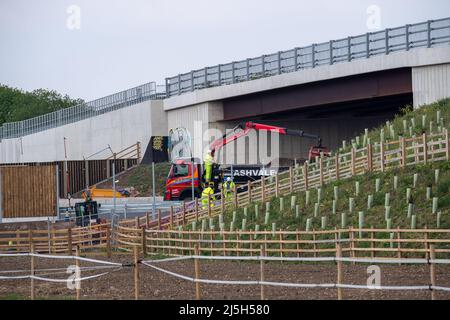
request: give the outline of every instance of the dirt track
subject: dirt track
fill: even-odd
[[[266,266],[266,281],[309,283],[334,283],[336,279],[336,268],[334,264],[316,264],[270,263]],[[195,288],[193,283],[178,279],[141,265],[141,299],[193,299],[195,295]],[[86,281],[82,285],[82,299],[134,299],[133,275],[132,268],[126,267],[121,270],[109,274],[100,278]],[[259,280],[259,263],[228,262],[211,262],[201,261],[201,277],[208,279],[235,280]],[[380,265],[382,274],[382,285],[429,285],[429,265],[414,266]],[[207,285],[202,285],[202,299],[260,299],[260,286]],[[268,299],[337,299],[336,289],[302,289],[278,287],[267,287],[266,291]],[[430,291],[402,291],[354,290],[346,289],[343,296],[347,299],[430,299]],[[69,298],[74,297],[74,291],[67,289],[65,284],[36,281],[36,293],[38,297],[50,297]],[[16,295],[20,297],[28,297],[30,292],[30,280],[0,280],[0,298],[10,295]],[[367,278],[367,266],[357,265],[344,265],[344,282],[352,284],[366,284]],[[29,258],[9,258],[0,258],[0,270],[24,270],[29,269]],[[170,262],[157,265],[166,269],[189,276],[194,276],[193,261]],[[450,287],[450,266],[437,266],[437,285]],[[46,268],[65,267],[74,263],[64,260],[48,260],[38,259],[36,268]],[[112,259],[117,262],[131,262],[131,256],[116,256]],[[437,295],[438,299],[450,299],[450,293],[440,291]],[[86,276],[104,272],[98,271],[82,272],[82,276]],[[64,273],[57,276],[61,278],[67,278]],[[105,256],[98,256],[100,260],[105,260]],[[93,265],[83,262],[82,266]],[[56,277],[47,274],[46,277]]]

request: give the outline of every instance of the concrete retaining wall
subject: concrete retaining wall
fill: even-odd
[[[142,154],[144,154],[151,137],[155,135],[167,135],[167,120],[162,101],[147,101],[85,120],[14,139],[4,139],[0,144],[0,163],[33,162],[47,162],[65,160],[64,137],[66,141],[67,160],[81,160],[105,148],[110,145],[113,151],[117,152],[139,141],[142,146]],[[103,159],[111,155],[107,150],[90,159]]]

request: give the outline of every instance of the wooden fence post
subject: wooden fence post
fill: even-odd
[[[381,172],[384,172],[385,170],[385,158],[384,141],[381,141],[380,144],[380,160],[381,168]]]
[[[430,274],[431,286],[433,287],[436,286],[436,270],[435,263],[431,262],[430,263]],[[430,259],[432,260],[436,259],[435,249],[435,245],[431,245],[430,248]],[[431,289],[431,299],[434,300],[436,299],[436,291],[432,288]]]
[[[265,176],[262,176],[261,181],[261,201],[264,205],[265,199]]]
[[[339,161],[340,157],[339,154],[337,154],[335,155],[335,159],[336,175],[336,181],[339,181],[340,177],[340,159]]]
[[[161,230],[161,210],[159,209],[157,210],[158,220],[158,230]]]
[[[111,258],[112,254],[111,237],[111,229],[109,225],[108,224],[106,231],[106,243],[107,257],[110,258]]]
[[[150,218],[148,210],[146,213],[146,223],[148,229],[150,226]]]
[[[294,181],[293,168],[291,165],[289,168],[289,175],[290,189],[289,189],[291,194],[292,193],[294,189]]]
[[[224,214],[225,210],[225,200],[226,202],[225,195],[223,187],[221,190],[221,196],[220,194],[221,200],[220,204],[221,206],[221,214]]]
[[[201,299],[200,282],[198,282],[200,276],[199,259],[197,258],[194,259],[195,278],[196,282],[195,281],[196,296],[196,300],[200,300]],[[195,255],[198,256],[199,256],[199,248],[198,244],[195,244],[194,249]]]
[[[265,261],[262,259],[260,259],[260,281],[263,282],[265,281]],[[266,300],[266,296],[265,287],[263,284],[261,284],[260,289],[261,296],[261,300]],[[264,246],[261,246],[260,249],[260,256],[261,258],[265,257],[265,250]]]
[[[144,256],[144,259],[147,254],[147,249],[146,242],[147,244],[146,235],[146,231],[145,227],[142,227],[142,246],[143,258]]]
[[[234,206],[236,210],[238,206],[238,196],[237,187],[235,184],[234,191]]]
[[[211,217],[212,216],[211,203],[211,195],[208,194],[208,217]],[[183,213],[183,226],[184,224],[184,211]]]
[[[275,197],[277,197],[278,199],[279,195],[279,177],[278,172],[275,176]]]
[[[138,247],[136,244],[134,247],[134,286],[135,300],[139,300],[139,260]]]
[[[423,135],[422,140],[423,138],[423,150],[424,164],[427,164],[428,160],[428,150],[427,139],[427,135],[424,131]]]
[[[308,165],[306,161],[304,164],[304,171],[303,169],[304,173],[304,178],[305,190],[308,190],[309,186],[308,179]]]
[[[324,180],[323,163],[323,158],[324,157],[320,156],[319,161],[319,171],[320,181],[320,185],[323,186],[324,184]]]
[[[445,146],[446,160],[449,161],[450,159],[450,148],[449,143],[450,145],[449,138],[449,133],[447,127],[444,132],[445,142]]]
[[[183,208],[182,225],[184,226],[186,223],[186,202],[183,201]]]
[[[139,164],[141,160],[141,146],[139,140],[136,144],[136,148],[137,160],[137,164]]]
[[[404,136],[402,136],[401,139],[401,166],[403,169],[406,165],[407,158],[406,151],[406,145]]]
[[[403,258],[402,257],[401,248],[401,234],[400,227],[397,227],[397,237],[398,243],[397,241],[397,246],[398,254],[397,252],[398,258],[399,259]]]
[[[174,210],[172,205],[170,208],[170,228],[172,229],[174,226]]]
[[[368,171],[371,172],[373,171],[373,153],[372,144],[368,144],[367,147],[367,163]]]
[[[355,258],[355,247],[354,234],[353,227],[350,227],[349,231],[350,239],[350,252],[351,258]],[[355,264],[354,262],[351,264]]]
[[[429,255],[428,240],[428,229],[427,225],[425,225],[424,230],[425,230],[424,233],[424,243],[425,255],[425,259],[429,259]]]
[[[197,197],[195,200],[195,214],[196,222],[200,221],[199,220],[199,206],[198,201],[199,201]]]
[[[72,254],[73,249],[72,244],[72,228],[69,228],[68,231],[68,238],[67,253],[70,257]]]
[[[28,231],[28,236],[29,248],[29,252],[31,252],[34,247],[33,244],[33,237],[32,232],[33,232],[30,228]]]
[[[34,278],[31,278],[30,281],[31,290],[30,295],[30,299],[33,300],[35,299],[35,285]],[[31,264],[30,266],[31,272],[30,271],[31,276],[34,276],[35,274],[35,257],[32,255],[30,260]],[[30,253],[33,254],[34,254],[35,250],[34,249],[34,244],[31,243],[30,246]]]
[[[340,258],[342,258],[342,249],[340,244],[336,242],[336,249],[337,269],[337,283],[338,285],[342,285],[343,283],[343,268],[342,261],[340,261]],[[338,286],[337,291],[338,296],[338,300],[342,300],[343,299],[343,295],[342,288]]]
[[[76,300],[80,300],[81,294],[81,281],[78,279],[76,279]],[[77,276],[78,274],[78,270],[80,270],[80,263],[79,259],[77,259],[75,260],[76,268]],[[80,248],[77,244],[76,249],[76,256],[77,258],[80,257]]]
[[[351,151],[351,170],[352,176],[355,176],[356,172],[355,162],[356,154],[355,148],[352,148]]]

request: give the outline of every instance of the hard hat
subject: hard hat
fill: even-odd
[[[214,185],[214,183],[213,182],[209,182],[209,187],[213,187]]]
[[[227,177],[226,181],[229,182],[231,181],[231,177]]]

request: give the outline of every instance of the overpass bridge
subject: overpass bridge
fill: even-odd
[[[194,135],[193,144],[197,154],[202,155],[201,148],[212,135],[202,136],[205,129],[217,129],[223,132],[235,126],[238,122],[250,120],[304,130],[321,135],[327,145],[334,149],[339,141],[351,138],[365,129],[376,126],[393,117],[396,112],[407,104],[417,107],[450,96],[450,18],[441,19],[403,26],[308,46],[195,70],[166,79],[165,87],[159,91],[152,84],[151,89],[138,87],[103,99],[101,103],[96,103],[73,110],[63,111],[16,123],[4,125],[0,130],[0,162],[60,161],[64,155],[63,137],[70,142],[69,159],[82,159],[84,155],[91,154],[109,144],[119,150],[139,140],[145,148],[152,135],[165,135],[172,128],[185,127]],[[309,141],[303,141],[298,138],[281,138],[280,156],[284,158],[304,158]],[[245,159],[252,162],[256,161],[252,151],[248,151]],[[83,118],[77,118],[81,111]],[[237,155],[231,156],[237,162]]]

